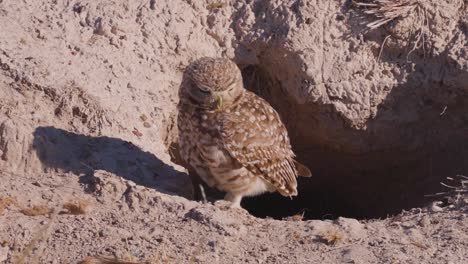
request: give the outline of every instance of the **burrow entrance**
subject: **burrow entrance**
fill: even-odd
[[[423,206],[435,198],[431,194],[448,190],[439,183],[450,177],[468,173],[468,122],[466,98],[461,100],[452,105],[451,117],[433,119],[439,116],[438,107],[434,107],[430,104],[420,109],[422,116],[413,124],[398,125],[399,120],[389,122],[378,114],[364,129],[359,130],[346,124],[343,120],[329,105],[298,104],[288,95],[281,80],[275,79],[274,71],[282,68],[272,69],[264,68],[260,65],[249,65],[243,68],[243,74],[246,87],[271,103],[280,114],[288,129],[293,147],[298,159],[308,166],[312,170],[313,178],[299,178],[299,195],[292,200],[275,193],[245,199],[243,206],[252,214],[259,217],[270,217],[278,219],[302,213],[306,219],[333,219],[341,216],[361,219],[382,218],[399,213],[403,210]],[[411,95],[405,93],[407,87],[396,87],[392,98],[401,99],[401,104],[409,104],[419,94]],[[384,110],[389,112],[389,104],[383,103]],[[440,93],[439,89],[434,88],[433,93]]]
[[[309,167],[314,175],[310,178],[298,178],[299,195],[291,200],[276,193],[243,199],[242,206],[255,216],[279,219],[300,214],[306,219],[334,219],[341,216],[360,219],[383,218],[399,213],[404,209],[420,207],[434,199],[428,195],[447,190],[439,183],[449,177],[468,174],[468,148],[467,127],[468,121],[462,118],[467,111],[467,99],[461,100],[451,107],[453,115],[435,121],[432,117],[438,109],[433,110],[430,106],[420,110],[425,113],[415,124],[398,126],[398,121],[389,123],[384,117],[380,119],[379,115],[368,123],[368,129],[356,129],[346,124],[343,120],[330,106],[309,104],[305,105],[297,104],[287,93],[281,80],[276,79],[272,70],[258,65],[241,65],[245,86],[268,101],[280,114],[288,129],[292,145],[298,159]],[[414,98],[404,93],[395,93],[394,98],[401,98],[403,105]],[[209,189],[212,200],[221,199],[223,194]],[[382,105],[388,112],[388,106]]]

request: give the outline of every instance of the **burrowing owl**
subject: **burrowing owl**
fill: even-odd
[[[241,197],[258,195],[265,192],[272,192],[277,191],[284,196],[297,196],[297,175],[309,177],[311,174],[308,168],[294,160],[295,155],[292,151],[287,131],[278,114],[267,102],[244,88],[241,73],[236,64],[230,60],[217,58],[201,58],[190,64],[185,70],[179,92],[180,100],[178,107],[179,112],[178,120],[180,155],[209,186],[216,188],[227,193],[224,199],[231,202],[231,207],[240,207]]]

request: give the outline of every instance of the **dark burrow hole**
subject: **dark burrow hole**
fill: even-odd
[[[290,199],[274,193],[245,199],[242,205],[252,214],[258,217],[269,217],[280,219],[294,215],[304,215],[304,219],[334,219],[341,216],[361,219],[384,218],[412,208],[424,206],[435,199],[441,198],[431,194],[448,191],[440,183],[456,175],[466,175],[468,171],[468,146],[466,113],[468,109],[466,99],[462,99],[452,105],[452,116],[434,121],[434,116],[439,117],[439,109],[422,108],[420,119],[412,125],[398,127],[393,123],[386,123],[387,105],[385,101],[374,119],[367,124],[367,130],[357,130],[344,123],[343,119],[328,106],[299,105],[287,95],[281,81],[271,76],[278,76],[274,71],[282,71],[281,67],[269,70],[256,65],[249,65],[243,68],[245,87],[267,100],[280,114],[288,129],[292,145],[298,159],[309,167],[314,175],[310,178],[298,178],[299,196]],[[402,105],[410,105],[420,95],[406,94],[411,83],[394,88],[392,96],[401,99]]]
[[[384,101],[381,111],[368,125],[366,130],[351,128],[329,105],[299,105],[285,91],[282,81],[270,76],[277,76],[269,70],[256,65],[241,66],[246,88],[254,92],[268,101],[280,114],[287,127],[297,159],[308,166],[314,175],[310,178],[298,178],[298,196],[291,199],[275,193],[264,194],[256,197],[245,197],[241,205],[256,217],[282,219],[295,215],[303,215],[305,219],[334,219],[338,217],[348,217],[362,219],[385,218],[409,209],[423,206],[437,198],[431,195],[446,190],[441,184],[447,177],[468,174],[468,141],[466,135],[468,120],[450,119],[434,122],[431,117],[432,109],[423,109],[426,115],[412,126],[398,127],[393,123],[386,123],[384,110],[388,110]],[[402,99],[402,105],[415,98],[402,92],[409,90],[404,87],[396,87],[394,96]],[[454,114],[467,112],[467,102],[461,101],[451,107]],[[209,191],[212,199],[222,199],[222,193]]]
[[[440,184],[450,177],[468,174],[468,142],[467,138],[468,116],[466,97],[451,104],[451,115],[440,119],[440,109],[432,105],[421,109],[420,119],[409,125],[397,127],[395,123],[387,122],[388,109],[392,108],[384,101],[375,118],[368,122],[366,130],[357,130],[344,123],[343,119],[328,106],[299,105],[286,94],[282,80],[275,79],[278,71],[282,71],[281,66],[267,69],[254,65],[243,67],[245,87],[267,100],[280,114],[288,129],[292,145],[298,159],[312,170],[313,178],[298,178],[298,196],[290,199],[275,193],[244,199],[243,206],[252,214],[259,217],[270,217],[278,219],[298,214],[303,215],[305,219],[333,219],[341,216],[361,219],[382,218],[397,214],[404,210],[423,206],[437,198],[431,195],[448,190]],[[414,83],[410,82],[394,89],[389,96],[400,101],[407,111],[411,111],[411,106],[417,107],[416,103],[420,97],[427,98],[440,95],[444,87],[432,89],[434,94],[411,94],[407,92]],[[397,109],[401,105],[393,104]]]

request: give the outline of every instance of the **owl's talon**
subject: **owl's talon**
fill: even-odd
[[[223,210],[227,210],[231,208],[233,208],[234,203],[233,203],[229,201],[223,200],[219,200],[215,202],[214,205],[215,206]]]
[[[222,210],[227,211],[227,210],[232,211],[240,212],[244,213],[248,213],[249,212],[245,209],[241,207],[239,203],[232,202],[224,200],[219,200],[215,202],[214,205],[215,206]]]

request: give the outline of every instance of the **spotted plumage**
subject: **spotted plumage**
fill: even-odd
[[[227,193],[225,199],[231,202],[234,207],[240,206],[240,202],[243,196],[252,196],[267,192],[277,191],[284,196],[297,196],[297,175],[310,176],[310,171],[303,165],[294,160],[294,154],[291,147],[287,131],[278,114],[265,100],[244,89],[240,71],[236,64],[227,59],[202,58],[189,65],[185,71],[179,92],[180,100],[178,107],[179,112],[178,119],[180,153],[182,158],[210,186],[218,189]]]

